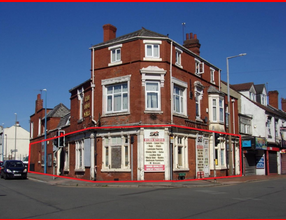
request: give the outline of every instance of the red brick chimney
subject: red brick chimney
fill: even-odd
[[[41,99],[41,94],[38,94],[37,97],[36,103],[36,107],[35,112],[37,112],[43,108],[43,99]]]
[[[268,92],[269,100],[269,105],[270,105],[275,108],[278,109],[278,94],[279,94],[277,90],[273,90],[275,91],[270,91]]]
[[[200,55],[200,49],[201,43],[200,45],[198,38],[197,40],[197,35],[192,33],[188,34],[187,32],[186,36],[186,40],[184,42],[183,46],[187,48],[191,51],[198,55]]]
[[[110,24],[106,24],[104,25],[103,26],[103,31],[104,37],[103,35],[104,40],[103,38],[104,42],[105,42],[112,39],[116,38],[116,34],[117,28],[114,26]]]
[[[286,112],[286,99],[282,98],[281,99],[281,107],[284,112]]]

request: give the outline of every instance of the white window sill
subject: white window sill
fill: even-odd
[[[108,64],[108,66],[113,66],[122,64],[122,61],[116,61],[118,62],[113,62]]]
[[[196,116],[196,121],[203,122],[204,122],[200,117]]]
[[[178,117],[187,118],[189,117],[187,115],[174,112],[173,115]]]
[[[143,60],[146,61],[162,61],[162,58],[158,58],[148,57],[144,57]]]
[[[108,169],[106,168],[104,169],[105,168],[101,169],[101,172],[131,172],[131,169]]]
[[[161,114],[164,112],[160,110],[145,110],[144,113],[147,114]]]
[[[85,172],[85,169],[83,168],[77,168],[73,171],[78,172]]]
[[[101,116],[102,117],[110,117],[114,116],[129,115],[130,114],[129,110],[128,112],[124,112],[110,113],[106,113]]]
[[[183,69],[183,66],[181,64],[177,63],[175,63],[176,66],[182,69]]]
[[[216,165],[216,170],[224,170],[228,168],[225,166],[220,166]]]
[[[175,171],[188,172],[189,170],[189,168],[174,168],[173,171]]]

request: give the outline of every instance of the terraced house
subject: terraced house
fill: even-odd
[[[143,28],[137,31],[116,38],[116,27],[109,24],[103,26],[103,42],[91,47],[91,73],[87,80],[69,90],[71,97],[70,111],[63,115],[57,125],[48,128],[48,137],[52,138],[56,135],[50,132],[54,129],[65,134],[64,141],[57,142],[51,141],[47,144],[47,152],[56,164],[55,174],[85,179],[106,181],[123,180],[165,180],[186,178],[190,179],[213,176],[213,170],[216,165],[216,175],[228,175],[227,156],[227,139],[223,134],[215,145],[213,133],[203,131],[209,129],[221,132],[227,132],[226,113],[233,112],[237,116],[237,100],[233,97],[234,105],[230,105],[230,111],[224,111],[227,103],[225,94],[220,91],[220,69],[200,56],[200,44],[196,35],[187,34],[183,46],[167,36]],[[32,145],[32,152],[43,152],[40,143]],[[37,124],[35,120],[43,120],[43,115],[39,117],[31,116],[31,123]],[[37,164],[38,160],[32,154],[31,158],[31,164]],[[43,172],[44,166],[40,164],[35,170]],[[47,172],[52,172],[53,162]],[[39,133],[41,140],[43,135]],[[31,141],[37,140],[33,137]]]

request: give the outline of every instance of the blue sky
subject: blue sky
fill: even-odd
[[[29,131],[29,119],[35,110],[35,100],[41,89],[47,89],[47,107],[52,108],[61,102],[70,108],[70,94],[68,90],[90,78],[90,46],[103,42],[103,25],[109,23],[117,27],[117,37],[144,28],[166,35],[182,45],[183,39],[182,22],[186,23],[184,33],[196,33],[201,44],[201,56],[222,70],[222,80],[226,81],[226,57],[232,56],[242,53],[247,53],[247,56],[230,59],[230,84],[250,82],[257,84],[268,83],[268,90],[279,90],[279,107],[281,97],[286,98],[286,79],[285,75],[286,47],[285,41],[286,31],[286,3],[175,3],[96,3],[0,3],[0,124],[10,128],[15,122],[15,113],[17,113],[17,119],[22,127]]]

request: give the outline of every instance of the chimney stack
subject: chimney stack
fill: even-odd
[[[37,97],[36,103],[36,107],[35,112],[37,112],[43,108],[43,99],[41,99],[41,94],[38,94]]]
[[[284,112],[286,112],[286,99],[282,98],[281,99],[281,107]]]
[[[190,33],[191,34],[186,34],[186,39],[183,44],[184,48],[185,47],[196,54],[200,56],[200,48],[201,44],[200,44],[196,34]]]
[[[106,24],[104,25],[103,26],[103,34],[104,34],[103,38],[104,42],[109,41],[107,40],[111,40],[115,38],[116,38],[116,34],[117,28],[114,26],[110,24]]]
[[[279,94],[277,90],[273,90],[275,91],[270,91],[268,92],[269,100],[269,105],[270,105],[275,108],[278,109],[278,94]]]

